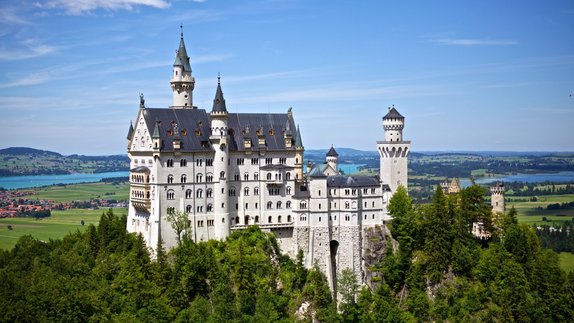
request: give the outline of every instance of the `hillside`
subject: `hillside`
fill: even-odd
[[[129,170],[129,159],[124,155],[96,156],[90,156],[76,155],[64,156],[56,152],[42,150],[24,147],[9,147],[11,148],[0,149],[0,176],[46,175],[57,174],[88,173],[97,173],[117,171],[125,171]]]

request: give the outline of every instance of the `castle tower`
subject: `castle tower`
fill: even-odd
[[[495,213],[504,213],[505,209],[505,188],[503,183],[498,181],[495,185],[490,188],[491,196],[491,200],[492,212]]]
[[[215,239],[224,239],[230,234],[231,220],[229,217],[228,180],[228,130],[227,126],[228,116],[224,97],[221,88],[220,79],[218,76],[218,84],[211,114],[211,132],[210,141],[214,151],[214,157],[213,161],[214,171],[214,204],[213,208],[214,214]]]
[[[329,165],[331,167],[336,171],[337,171],[338,157],[339,156],[338,154],[333,147],[332,145],[330,149],[327,153],[326,156],[326,161]]]
[[[393,106],[383,118],[383,125],[385,133],[385,141],[377,141],[377,150],[380,156],[380,179],[382,184],[388,184],[393,194],[400,185],[407,188],[408,184],[408,172],[407,157],[410,150],[410,141],[403,141],[402,131],[404,127],[404,118]]]
[[[172,108],[182,109],[183,108],[193,108],[193,102],[192,97],[195,81],[194,77],[192,76],[192,72],[183,37],[183,30],[182,32],[179,47],[177,51],[175,61],[173,65],[173,73],[170,82],[173,93],[173,99]]]

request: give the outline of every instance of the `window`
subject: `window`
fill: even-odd
[[[345,202],[345,209],[349,209],[350,208],[350,204],[347,200],[347,202]]]
[[[169,184],[173,183],[173,175],[168,175],[167,182]]]
[[[301,202],[300,205],[300,209],[306,209],[307,207],[307,203],[305,202]]]
[[[240,179],[240,175],[238,174],[234,174],[234,181],[239,181]]]
[[[196,192],[196,198],[202,198],[203,193],[202,189],[198,189]]]
[[[186,167],[187,165],[187,160],[185,159],[181,159],[180,162],[180,167]]]
[[[207,189],[206,193],[206,197],[211,198],[213,194],[213,190],[210,188],[208,189]]]
[[[291,187],[289,186],[287,187],[286,188],[286,193],[287,195],[291,195]]]
[[[376,189],[374,188],[371,189],[371,194],[376,194]]]
[[[279,164],[286,164],[286,158],[282,157],[283,158],[279,158]]]
[[[269,188],[268,191],[269,195],[273,196],[276,195],[280,195],[280,188]]]
[[[214,224],[214,220],[207,220],[207,226],[213,226]]]
[[[251,164],[254,165],[258,165],[259,161],[258,158],[251,158]]]
[[[213,210],[213,206],[210,202],[207,206],[207,212],[212,212]]]
[[[319,202],[318,207],[319,211],[321,208],[321,204]]]
[[[172,200],[175,199],[175,192],[172,190],[168,190],[167,193],[167,198],[168,200]]]
[[[167,209],[167,213],[170,214],[174,214],[175,212],[175,207],[168,207]]]
[[[281,209],[282,205],[282,202],[280,201],[278,201],[276,205],[278,205],[276,207],[277,209]]]
[[[191,205],[187,205],[186,207],[186,211],[187,213],[191,213],[192,211],[192,206]]]
[[[350,216],[349,215],[345,215],[345,221],[350,221]]]
[[[289,209],[291,208],[291,201],[287,201],[286,204],[286,208]]]
[[[168,159],[166,163],[166,166],[169,167],[173,167],[173,159]]]
[[[259,187],[254,187],[254,195],[259,195]]]
[[[187,177],[184,173],[182,176],[181,174],[181,183],[186,183],[187,179]]]
[[[267,209],[271,209],[272,207],[272,202],[270,201],[268,202],[267,203]]]
[[[228,191],[228,196],[236,196],[236,192],[235,188],[230,188]]]
[[[192,198],[192,191],[191,189],[187,189],[185,193],[185,198],[188,199]]]
[[[255,209],[258,209],[258,204],[256,201],[255,205]]]
[[[206,182],[213,182],[213,175],[211,174],[207,174],[206,177]]]
[[[222,171],[220,173],[220,179],[225,179],[225,173],[226,172]]]
[[[249,180],[249,175],[250,174],[246,173],[244,175],[244,180],[247,181]]]
[[[244,224],[247,225],[249,224],[249,216],[245,216],[244,219]]]
[[[203,211],[203,206],[197,206],[197,208],[196,208],[198,213],[202,213]]]
[[[321,190],[318,190],[318,196],[321,196]]]
[[[274,159],[270,158],[266,158],[265,161],[266,166],[267,165],[272,164],[272,160]]]
[[[259,223],[259,216],[255,216],[254,224],[255,223]]]
[[[197,223],[197,227],[203,227],[204,221],[202,220],[198,220]]]
[[[272,217],[270,216],[268,216],[268,223],[272,223]]]
[[[213,159],[206,159],[206,166],[213,166]]]
[[[273,174],[269,173],[267,175],[267,180],[271,180],[272,179],[272,175]]]
[[[259,174],[258,173],[254,173],[254,180],[257,181],[259,180]]]
[[[349,195],[350,194],[350,190],[349,189],[345,189],[345,195]]]
[[[245,209],[247,210],[249,207],[249,203],[245,203]]]
[[[196,177],[196,182],[198,183],[202,182],[203,178],[203,176],[200,172],[200,174],[197,174]]]
[[[245,196],[249,196],[249,189],[250,188],[246,187],[244,189],[244,194]]]
[[[238,217],[235,218],[235,223],[238,224],[240,224],[240,218]]]
[[[292,173],[288,172],[286,174],[286,180],[288,180],[288,182],[291,178],[291,174]]]
[[[282,217],[280,214],[278,217],[278,223],[281,223],[282,221]]]
[[[288,215],[287,217],[287,221],[288,223],[292,222],[291,217],[291,215]]]
[[[238,166],[239,165],[244,165],[244,158],[237,158],[236,162]]]
[[[196,166],[202,166],[203,160],[201,159],[197,159],[196,162]]]

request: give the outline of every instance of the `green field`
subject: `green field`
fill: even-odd
[[[40,199],[51,200],[59,202],[84,201],[97,198],[121,200],[127,201],[129,196],[129,184],[127,183],[116,184],[100,182],[94,183],[75,184],[51,186],[43,188],[33,189],[37,194],[23,197],[31,200]]]
[[[71,210],[61,211],[54,210],[51,217],[40,220],[33,218],[8,218],[0,219],[0,249],[11,249],[16,243],[21,236],[29,234],[40,240],[47,241],[50,239],[60,239],[69,233],[78,230],[83,231],[90,224],[98,225],[101,215],[106,209],[95,210],[79,209],[69,209]],[[119,215],[123,214],[127,214],[127,209],[122,208],[120,209],[114,209],[114,213]],[[86,223],[83,227],[81,224],[81,219]],[[12,225],[12,230],[8,230],[8,225]]]
[[[539,196],[536,202],[514,201],[517,199],[528,199],[531,197],[507,197],[507,210],[514,206],[518,213],[518,220],[520,223],[535,224],[561,225],[565,221],[571,221],[574,217],[574,209],[549,210],[545,207],[549,204],[569,202],[574,201],[574,194],[566,194],[562,195],[555,195]],[[542,217],[547,217],[547,222],[542,222]],[[541,211],[538,207],[542,207]]]

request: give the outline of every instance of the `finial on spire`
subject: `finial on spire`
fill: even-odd
[[[145,103],[144,94],[142,93],[140,93],[140,109],[144,109],[145,107]]]
[[[184,25],[180,24],[181,38],[182,40],[183,38],[183,26]]]
[[[218,72],[218,84],[220,84],[220,80],[221,76],[220,77],[220,72]]]

